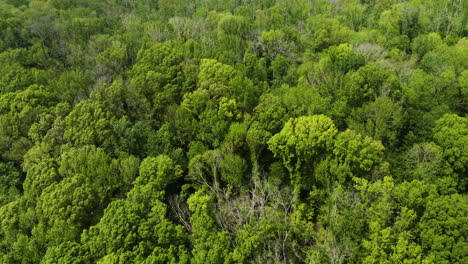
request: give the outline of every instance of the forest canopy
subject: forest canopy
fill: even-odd
[[[468,0],[94,0],[0,0],[0,263],[201,263],[381,263],[430,264],[468,263]]]

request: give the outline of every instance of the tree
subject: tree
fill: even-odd
[[[48,248],[47,251],[41,261],[41,263],[52,264],[52,263],[63,262],[78,264],[86,263],[90,261],[88,253],[83,247],[83,246],[76,242],[65,242],[60,245]]]
[[[149,157],[143,160],[140,166],[140,170],[139,177],[135,180],[135,184],[142,185],[146,184],[150,184],[154,186],[157,190],[165,190],[166,186],[174,181],[181,176],[181,172],[180,165],[176,165],[168,156],[164,155],[160,155],[157,157]]]
[[[115,120],[113,114],[109,112],[106,106],[101,101],[85,100],[75,105],[73,109],[64,121],[65,126],[64,137],[65,140],[73,145],[78,146],[88,145],[103,146],[105,142],[112,134],[112,130],[111,123]]]
[[[338,45],[348,42],[351,31],[349,28],[341,24],[338,19],[329,17],[328,18],[324,11],[322,14],[318,14],[312,18],[307,19],[306,29],[304,36],[305,40],[310,46],[310,50],[315,51],[320,51],[330,46],[334,45]]]
[[[400,130],[402,126],[403,118],[402,108],[400,104],[392,101],[389,97],[379,97],[373,102],[366,104],[361,108],[356,108],[352,112],[352,117],[348,121],[349,127],[354,130],[364,135],[369,136],[377,140],[381,140],[385,147],[395,147],[398,143]]]
[[[21,173],[15,168],[11,162],[7,163],[2,162],[0,165],[0,206],[4,205],[15,200],[19,197],[20,193],[20,183],[22,179]]]
[[[150,118],[155,114],[162,114],[166,107],[181,100],[183,93],[193,90],[194,84],[191,76],[190,67],[184,66],[185,56],[188,53],[186,47],[178,43],[174,43],[175,47],[171,44],[167,43],[157,43],[147,48],[141,49],[138,54],[136,63],[130,71],[131,81],[130,87],[135,90],[137,95],[143,103],[149,103],[152,113],[148,113]],[[160,118],[160,115],[156,115],[155,118]]]
[[[228,65],[220,63],[215,60],[203,59],[200,64],[200,68],[198,78],[198,90],[202,89],[207,91],[215,102],[223,97],[235,99],[242,107],[247,107],[253,105],[256,101],[255,96],[259,93],[250,80],[246,78],[232,67]]]
[[[416,243],[416,239],[414,235],[418,221],[418,216],[414,210],[403,205],[398,205],[395,197],[398,187],[390,176],[384,178],[371,184],[366,180],[360,179],[356,179],[357,184],[355,187],[359,191],[362,203],[361,207],[366,216],[367,234],[362,241],[363,250],[362,255],[362,263],[389,263],[403,261],[410,263],[420,263],[422,258],[422,247]]]
[[[401,176],[407,178],[407,180],[412,179],[422,180],[428,183],[434,183],[442,187],[443,186],[450,189],[456,184],[456,177],[454,177],[453,170],[444,158],[443,149],[433,142],[416,144],[411,148],[409,149],[404,157],[406,163],[403,168],[406,172],[401,172]]]
[[[380,174],[379,170],[385,171],[385,165],[383,154],[385,149],[379,140],[377,141],[369,137],[365,137],[349,129],[338,134],[335,140],[333,149],[334,159],[330,162],[332,163],[331,168],[333,174],[335,174],[339,182],[344,183],[347,177],[361,177],[365,178],[374,177],[376,176],[371,174]]]
[[[26,179],[23,184],[24,192],[24,196],[31,202],[35,203],[42,193],[44,189],[53,184],[59,182],[62,178],[58,171],[58,166],[57,162],[53,159],[45,159],[27,169]]]
[[[421,237],[421,246],[426,253],[428,260],[440,263],[463,263],[468,257],[466,249],[468,245],[463,236],[467,232],[466,221],[466,216],[468,211],[467,204],[467,195],[454,194],[449,196],[443,196],[428,202],[427,207],[420,223]]]
[[[258,123],[253,123],[247,132],[246,138],[246,142],[250,152],[250,157],[252,164],[252,171],[253,175],[260,175],[260,167],[259,160],[263,151],[267,149],[267,145],[268,141],[272,136],[272,134],[266,130],[262,128]]]
[[[295,43],[289,40],[288,39],[285,33],[280,30],[272,30],[270,31],[266,31],[262,32],[260,39],[263,49],[269,59],[272,61],[278,57],[281,56],[289,58],[293,58],[295,55],[294,53],[296,48]]]
[[[214,212],[214,204],[212,198],[201,190],[200,190],[190,196],[187,202],[188,202],[189,208],[193,213],[190,219],[192,230],[192,234],[191,236],[193,245],[192,256],[193,256],[192,263],[223,263],[228,259],[230,246],[230,240],[226,232],[219,231],[215,221]]]
[[[304,263],[463,263],[467,261],[466,212],[467,171],[468,53],[467,0],[111,0],[0,0],[0,263]]]
[[[25,153],[32,145],[30,139],[27,137],[28,131],[33,124],[38,121],[41,114],[49,111],[51,107],[56,104],[56,96],[43,86],[33,85],[23,91],[18,91],[4,94],[0,96],[0,145],[1,157],[8,160],[20,161]]]
[[[279,132],[290,116],[288,113],[287,105],[283,102],[281,97],[268,93],[262,94],[262,96],[258,105],[254,108],[253,115],[253,119],[257,121],[259,126],[267,131],[271,133],[275,133]]]
[[[296,193],[305,188],[310,188],[313,182],[309,175],[312,164],[317,163],[320,159],[320,154],[325,153],[330,151],[333,145],[333,141],[337,131],[331,119],[324,115],[316,115],[314,116],[307,116],[291,119],[286,123],[281,131],[273,136],[268,142],[269,148],[277,158],[281,158],[285,167],[289,170],[291,181]]]
[[[127,194],[125,199],[116,200],[110,203],[99,222],[83,234],[84,245],[88,248],[93,259],[104,262],[125,256],[128,261],[143,261],[148,258],[159,263],[187,263],[187,251],[184,246],[186,242],[186,235],[183,231],[182,226],[176,225],[166,219],[167,211],[167,206],[160,200],[164,198],[164,191],[169,184],[174,182],[181,174],[180,166],[175,164],[168,156],[161,155],[157,157],[149,157],[142,161],[139,171],[139,175],[134,182],[134,186]]]
[[[85,98],[88,94],[91,86],[93,82],[92,78],[89,72],[79,69],[75,69],[62,73],[57,79],[53,79],[52,82],[53,89],[57,92],[61,102],[67,102],[71,103],[80,98]]]
[[[443,42],[439,34],[437,33],[428,33],[430,34],[425,34],[419,35],[415,38],[413,39],[412,46],[412,52],[416,54],[421,58],[427,53],[436,49],[443,44]]]
[[[343,263],[347,261],[357,261],[359,257],[359,244],[360,238],[365,231],[365,226],[364,221],[357,221],[364,217],[363,214],[361,200],[357,197],[353,191],[344,189],[342,185],[337,185],[332,189],[330,194],[320,209],[320,213],[319,220],[314,237],[314,243],[310,249],[311,259],[317,259],[332,263]]]
[[[468,148],[466,142],[468,142],[468,120],[466,117],[462,117],[452,114],[447,114],[437,121],[434,130],[434,138],[437,143],[442,146],[445,159],[447,160],[454,170],[460,176],[459,181],[459,188],[466,190],[467,186],[466,187],[467,181],[466,175],[468,160]]]
[[[360,68],[355,72],[349,73],[345,78],[345,91],[347,91],[347,101],[353,108],[361,106],[367,102],[372,101],[382,96],[387,96],[398,100],[400,96],[400,86],[398,78],[393,74],[391,72],[382,70],[381,68],[374,64],[369,64]]]

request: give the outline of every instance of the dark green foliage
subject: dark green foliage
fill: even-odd
[[[0,205],[4,205],[18,198],[20,194],[21,185],[22,177],[21,173],[14,167],[12,162],[7,163],[0,163]]]

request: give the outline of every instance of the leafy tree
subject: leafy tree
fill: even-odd
[[[19,161],[26,152],[32,145],[27,136],[28,131],[33,123],[37,121],[40,114],[47,112],[56,102],[56,97],[43,86],[33,85],[26,90],[7,93],[3,94],[0,99],[0,127],[3,127],[0,131],[1,138],[0,143],[0,148],[2,152],[2,158],[9,160]]]
[[[121,254],[128,255],[125,259],[133,261],[142,261],[147,258],[158,262],[185,263],[187,258],[184,254],[188,254],[183,246],[186,238],[181,226],[175,225],[166,219],[167,207],[161,200],[164,196],[164,189],[181,175],[180,166],[174,164],[168,156],[160,155],[160,156],[147,158],[140,164],[139,175],[135,180],[133,189],[127,193],[127,198],[114,201],[105,209],[103,216],[97,224],[85,232],[82,239],[89,250],[92,257],[104,262],[114,258]]]
[[[180,100],[183,92],[187,92],[191,90],[193,85],[191,82],[191,78],[187,76],[184,67],[184,63],[185,47],[179,44],[176,44],[178,48],[174,49],[169,43],[157,43],[146,49],[140,50],[137,57],[137,62],[133,67],[131,71],[131,86],[136,90],[136,94],[143,98],[143,103],[149,103],[155,113],[161,113],[167,106]]]
[[[40,263],[54,263],[61,262],[74,263],[76,264],[81,263],[85,263],[89,261],[89,258],[87,253],[79,243],[73,242],[65,242],[57,246],[48,248],[48,249]]]
[[[403,120],[403,115],[401,105],[393,101],[388,97],[379,97],[373,102],[367,104],[360,108],[356,108],[352,113],[352,117],[348,122],[350,128],[364,135],[370,136],[376,139],[381,140],[384,146],[394,147],[398,142],[399,135]]]
[[[59,182],[62,178],[58,171],[58,165],[56,161],[52,159],[46,159],[28,168],[26,178],[23,184],[24,192],[25,197],[32,202],[36,202],[44,190],[46,188],[52,184]]]
[[[13,165],[10,161],[9,163],[0,163],[0,205],[6,204],[15,200],[19,197],[20,193],[20,185],[22,178],[21,174]]]
[[[429,202],[420,223],[421,235],[421,245],[423,250],[427,252],[427,260],[442,263],[463,263],[467,257],[466,251],[467,243],[461,234],[466,233],[466,225],[462,224],[466,221],[466,214],[467,210],[466,205],[466,195],[455,194],[448,196],[444,196]]]
[[[214,210],[214,204],[212,198],[201,190],[191,195],[187,202],[190,209],[193,213],[190,219],[192,229],[192,233],[191,235],[193,243],[193,248],[192,252],[193,258],[191,262],[196,263],[224,263],[229,257],[230,240],[226,232],[219,232],[215,221]]]
[[[112,129],[111,124],[114,118],[107,108],[102,102],[96,101],[82,101],[74,106],[73,110],[70,113],[64,120],[65,129],[64,134],[64,139],[70,143],[77,146],[90,145],[103,146],[104,142],[112,135]]]
[[[277,157],[282,159],[284,165],[290,173],[291,182],[294,187],[296,192],[298,192],[305,187],[310,187],[313,181],[308,174],[314,161],[318,162],[321,153],[330,151],[332,147],[334,138],[337,132],[332,120],[324,115],[316,115],[314,116],[307,116],[291,119],[285,124],[282,130],[271,138],[268,142],[269,148]]]
[[[384,179],[368,185],[367,181],[363,180],[358,181],[360,185],[356,186],[360,193],[364,204],[372,203],[371,207],[367,209],[367,213],[368,237],[361,242],[364,248],[363,263],[390,263],[393,261],[416,261],[413,263],[419,263],[422,258],[422,247],[416,243],[414,235],[410,232],[414,229],[417,222],[417,216],[414,210],[404,206],[398,207],[394,201],[395,185],[392,177],[385,177]]]
[[[324,12],[307,20],[307,30],[305,34],[306,42],[310,44],[311,50],[318,51],[322,50],[330,46],[335,45],[339,45],[348,42],[351,31],[349,28],[341,24],[338,19],[334,18],[327,17],[327,14]]]
[[[361,0],[294,0],[176,0],[40,1],[0,0],[0,263],[466,263],[467,130],[468,52],[466,0]]]
[[[466,175],[467,167],[468,151],[465,143],[468,139],[467,128],[468,123],[466,117],[462,117],[452,114],[446,114],[440,119],[436,121],[436,125],[434,129],[434,138],[438,144],[442,146],[445,160],[446,159],[452,167],[460,176],[459,180],[460,188],[466,188],[466,177],[462,175]]]
[[[381,143],[369,137],[365,137],[349,129],[338,134],[334,143],[333,152],[335,158],[332,162],[331,169],[337,176],[340,182],[344,183],[344,177],[348,176],[351,177],[376,177],[368,174],[379,174],[386,170],[383,157],[383,153],[385,149]]]
[[[387,71],[384,71],[374,64],[370,64],[360,68],[356,71],[347,75],[345,87],[348,94],[347,97],[349,104],[354,107],[359,107],[365,102],[373,101],[380,96],[387,96],[398,99],[400,94],[400,85],[397,77],[393,74]]]
[[[223,97],[232,98],[241,105],[245,107],[250,106],[255,102],[255,97],[258,93],[250,80],[241,75],[232,67],[228,65],[222,64],[214,60],[203,59],[200,64],[200,69],[198,77],[198,89],[206,89],[212,99],[219,99]]]

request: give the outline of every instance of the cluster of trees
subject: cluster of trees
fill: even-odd
[[[293,0],[48,0],[0,0],[0,263],[414,263],[468,263],[468,0]]]

